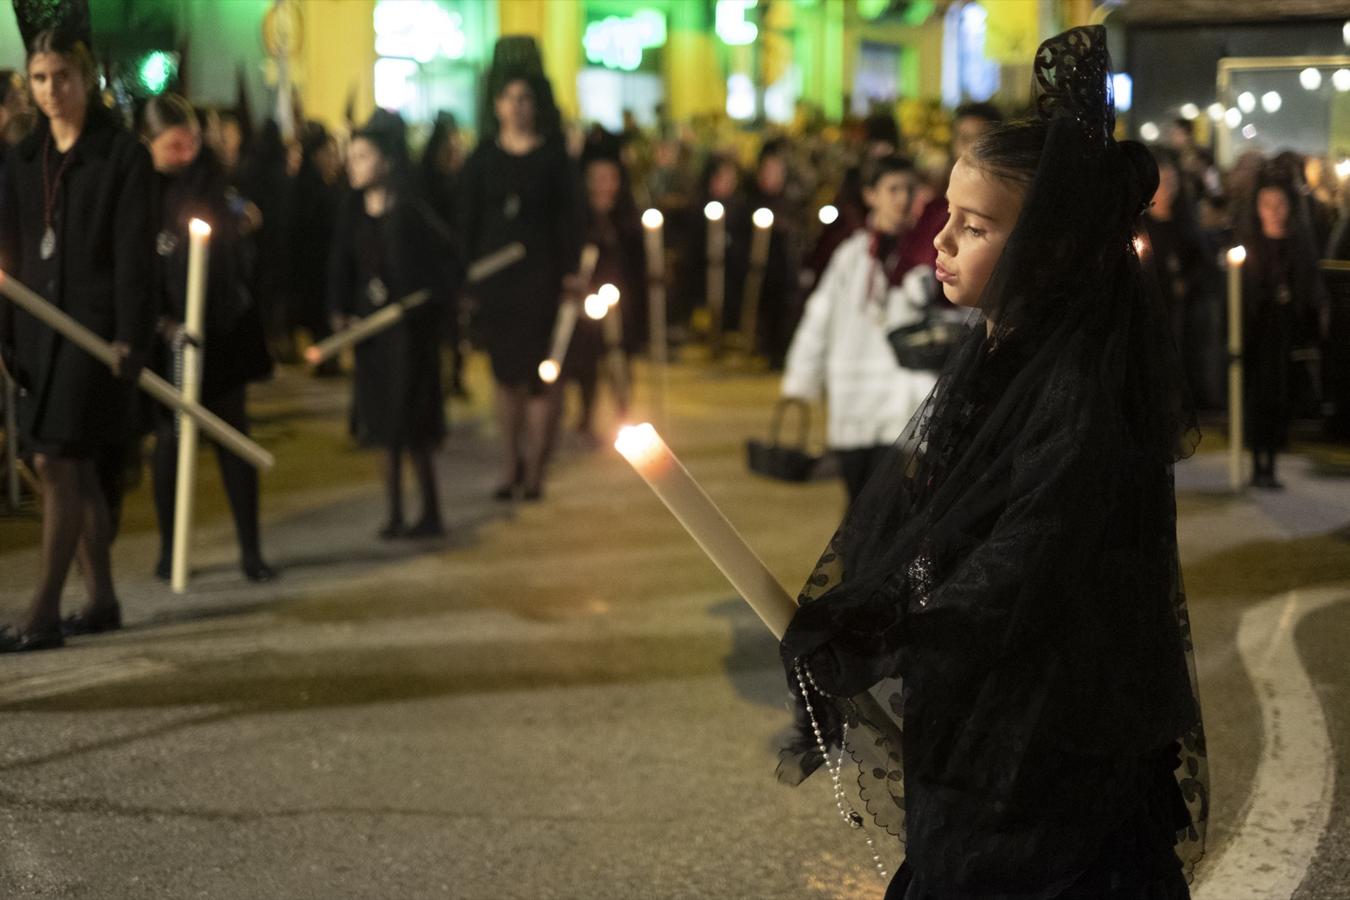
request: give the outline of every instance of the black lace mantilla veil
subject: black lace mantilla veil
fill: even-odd
[[[973,319],[932,393],[841,525],[803,590],[781,651],[795,692],[795,664],[803,663],[832,702],[825,731],[837,744],[842,723],[865,808],[877,825],[903,842],[909,859],[980,896],[1052,897],[1091,864],[1156,773],[1172,770],[1183,795],[1166,814],[1177,829],[1176,850],[1188,878],[1202,852],[1208,811],[1208,774],[1187,607],[1177,553],[1173,462],[1191,453],[1199,435],[1157,289],[1143,275],[1133,240],[1158,172],[1142,145],[1113,140],[1114,114],[1104,28],[1075,28],[1041,44],[1033,63],[1037,110],[1046,132],[1044,150],[1018,220]],[[822,763],[813,740],[783,750],[779,779],[796,784]]]

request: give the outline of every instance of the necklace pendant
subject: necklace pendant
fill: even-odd
[[[382,280],[378,276],[372,278],[367,285],[367,296],[373,306],[379,307],[385,304],[388,299],[388,291],[386,286]]]
[[[51,259],[55,252],[57,240],[54,229],[48,225],[43,235],[39,246],[41,259],[45,261]]]

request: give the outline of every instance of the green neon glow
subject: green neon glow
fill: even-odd
[[[614,69],[633,71],[640,66],[644,50],[663,46],[667,39],[667,29],[665,17],[661,12],[650,9],[637,9],[628,17],[612,15],[588,24],[583,35],[583,45],[588,61]]]
[[[158,95],[164,91],[174,76],[177,67],[174,58],[169,53],[162,51],[154,51],[145,57],[141,63],[138,72],[138,77],[145,90],[151,94]]]

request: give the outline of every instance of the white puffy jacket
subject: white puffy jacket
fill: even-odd
[[[863,228],[837,247],[809,300],[789,350],[782,385],[783,396],[813,401],[824,392],[828,411],[827,443],[833,449],[855,449],[890,444],[897,440],[936,382],[935,373],[900,368],[887,337],[890,330],[922,320],[933,275],[931,269],[919,267],[907,274],[899,287],[888,288],[884,273],[869,253],[870,233]],[[885,303],[868,302],[869,286],[873,297],[885,293]]]

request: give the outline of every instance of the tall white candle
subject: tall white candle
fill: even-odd
[[[431,297],[430,290],[422,289],[386,306],[372,314],[361,318],[342,330],[307,348],[305,352],[306,363],[316,366],[338,354],[342,349],[362,342],[386,330],[401,321],[407,312],[425,303]]]
[[[623,343],[623,322],[620,302],[621,296],[619,289],[615,285],[606,283],[597,292],[598,298],[605,303],[606,311],[603,319],[604,327],[604,337],[617,403],[620,409],[626,411],[628,406],[629,390],[626,356]]]
[[[747,601],[776,637],[781,640],[796,609],[796,604],[680,462],[649,423],[622,428],[615,443],[616,448],[642,477],[738,592]]]
[[[657,422],[663,422],[666,388],[666,370],[668,355],[664,246],[663,239],[663,217],[660,211],[653,208],[645,211],[641,219],[644,227],[648,285],[649,340],[652,377],[651,396],[653,415]]]
[[[1229,475],[1230,487],[1236,491],[1243,487],[1244,403],[1243,388],[1243,326],[1242,267],[1246,257],[1245,247],[1239,245],[1230,249],[1227,254],[1229,385]]]
[[[771,241],[774,218],[772,211],[767,208],[758,208],[752,216],[753,230],[750,254],[750,267],[747,277],[742,307],[742,336],[747,353],[755,353],[758,324],[758,315]]]
[[[705,205],[704,212],[707,221],[706,244],[706,298],[711,321],[709,328],[714,357],[720,354],[722,340],[725,299],[725,208],[721,202],[711,201]]]
[[[189,250],[185,318],[183,326],[187,340],[183,345],[182,391],[185,401],[199,402],[202,367],[201,344],[204,338],[204,322],[210,226],[200,219],[192,219],[189,224]],[[189,551],[194,503],[197,448],[197,423],[189,417],[180,415],[171,576],[171,585],[174,593],[186,593],[189,574]]]
[[[559,306],[552,336],[550,354],[548,358],[539,364],[539,376],[545,383],[553,384],[558,378],[572,338],[579,313],[579,305],[577,301],[569,298],[564,300]]]

